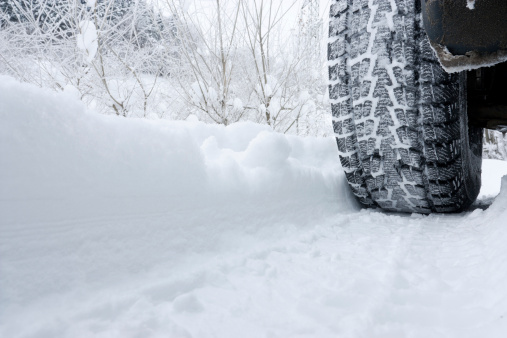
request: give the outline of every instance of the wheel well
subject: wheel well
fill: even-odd
[[[475,126],[507,132],[507,62],[503,62],[490,67],[485,67],[473,70],[467,71],[467,94],[469,123]]]

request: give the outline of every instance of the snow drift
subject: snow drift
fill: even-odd
[[[240,123],[227,127],[194,122],[130,119],[99,115],[88,112],[70,95],[57,94],[18,83],[8,77],[2,77],[0,99],[1,127],[1,174],[4,179],[1,192],[4,200],[36,204],[43,203],[43,208],[35,207],[35,215],[7,208],[5,221],[20,222],[26,218],[57,217],[63,210],[44,213],[48,200],[57,201],[53,205],[65,205],[66,201],[77,199],[84,200],[78,207],[85,209],[91,203],[93,208],[102,205],[100,212],[117,207],[122,208],[123,200],[140,199],[159,200],[165,210],[185,206],[199,207],[201,203],[212,204],[225,209],[228,203],[244,204],[251,199],[273,206],[278,203],[287,204],[280,197],[292,196],[291,201],[298,200],[303,205],[316,198],[338,205],[348,203],[345,194],[340,196],[342,176],[334,152],[335,145],[332,139],[312,138],[302,139],[270,132],[265,126],[249,123]]]
[[[398,215],[358,209],[341,174],[333,139],[305,138],[277,134],[258,124],[242,123],[224,127],[192,121],[150,121],[98,115],[85,109],[71,93],[57,94],[0,77],[0,215],[0,337],[408,337],[503,337],[507,329],[507,177],[499,195],[487,211],[477,208],[458,215]],[[507,169],[502,161],[487,161],[485,167],[483,202],[498,194],[500,177]]]
[[[86,110],[71,93],[58,94],[20,83],[8,77],[0,77],[0,174],[1,224],[0,247],[0,298],[2,318],[13,311],[10,306],[24,308],[40,298],[77,289],[81,291],[121,283],[141,271],[148,273],[156,267],[169,270],[181,265],[188,257],[196,254],[217,253],[224,249],[248,247],[245,241],[230,240],[235,232],[264,232],[268,238],[287,228],[323,218],[353,205],[337,163],[333,139],[299,138],[270,132],[266,127],[250,123],[240,123],[227,127],[192,121],[161,121],[139,120],[99,115]]]

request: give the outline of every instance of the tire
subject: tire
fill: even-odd
[[[475,201],[481,186],[482,129],[468,125],[466,102],[466,73],[448,74],[441,67],[430,46],[422,25],[419,0],[333,0],[330,9],[329,42],[328,47],[329,89],[334,129],[341,163],[350,187],[361,203],[367,207],[378,207],[390,211],[427,213],[436,212],[456,212],[464,210]]]

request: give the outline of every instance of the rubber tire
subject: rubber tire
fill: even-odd
[[[468,208],[475,200],[481,187],[482,129],[468,125],[466,101],[466,72],[449,74],[442,69],[431,48],[423,28],[419,0],[333,0],[330,9],[329,42],[328,46],[329,88],[334,129],[341,163],[352,191],[364,206],[381,208],[390,211],[428,213],[435,212],[458,212]]]

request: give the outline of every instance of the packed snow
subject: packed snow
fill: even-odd
[[[504,337],[507,330],[507,176],[506,161],[484,160],[483,187],[478,203],[465,213],[450,215],[393,214],[359,208],[349,191],[338,161],[336,146],[332,138],[305,138],[274,133],[265,126],[245,122],[226,126],[204,124],[191,117],[188,121],[132,119],[101,115],[87,110],[70,91],[58,94],[0,76],[0,246],[0,337],[369,337]]]

